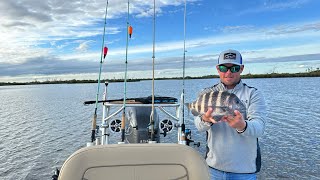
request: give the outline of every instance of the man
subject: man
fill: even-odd
[[[236,95],[246,107],[247,117],[246,117],[237,110],[234,111],[235,116],[228,115],[223,117],[221,121],[217,122],[211,115],[213,111],[211,107],[205,114],[195,117],[195,124],[198,130],[207,132],[207,146],[206,161],[209,166],[212,179],[231,179],[235,180],[240,179],[256,179],[256,172],[260,171],[261,163],[260,149],[258,142],[258,137],[262,136],[265,130],[266,112],[266,108],[264,99],[260,92],[256,88],[248,86],[241,81],[240,75],[243,71],[244,67],[241,54],[237,51],[233,50],[226,50],[219,55],[218,62],[216,68],[219,74],[220,82],[212,87],[206,88],[199,95],[212,91],[227,91]]]

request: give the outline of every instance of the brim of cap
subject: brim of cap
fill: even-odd
[[[228,64],[241,65],[239,66],[243,65],[243,64],[232,62],[226,62],[222,63],[216,65],[220,66],[218,65]]]

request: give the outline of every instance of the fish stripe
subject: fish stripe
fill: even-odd
[[[210,92],[210,95],[208,101],[208,106],[212,106],[213,96],[214,92]]]
[[[201,98],[201,95],[196,101],[194,105],[194,109],[198,112],[199,112],[198,105],[199,102]]]
[[[208,93],[207,92],[206,99],[206,100],[204,108],[204,112],[207,112],[208,110],[209,104],[212,102],[209,101],[210,97],[210,96],[212,92]]]
[[[230,94],[228,93],[229,94],[225,94],[225,97],[224,106],[228,106],[229,104]]]
[[[204,112],[206,100],[206,97],[208,93],[207,93],[203,95],[202,98],[201,103],[200,112]]]
[[[215,91],[213,92],[212,101],[212,106],[217,106],[217,100],[219,92],[220,91]],[[213,103],[214,102],[216,103]]]
[[[222,102],[224,102],[223,106],[228,106],[229,102],[229,99],[231,94],[229,92],[225,91],[224,94],[224,101]]]
[[[222,93],[224,92],[219,91],[217,95],[216,103],[215,106],[221,106],[222,98]]]

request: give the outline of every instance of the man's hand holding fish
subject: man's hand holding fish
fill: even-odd
[[[238,110],[234,110],[234,112],[235,116],[231,115],[226,115],[221,118],[221,121],[217,121],[212,117],[213,109],[209,107],[207,112],[201,116],[202,121],[212,123],[214,124],[220,122],[224,122],[228,123],[229,126],[236,129],[239,132],[244,131],[247,125],[246,126],[246,122],[244,119],[242,115]]]
[[[234,112],[235,116],[231,115],[227,115],[222,117],[221,121],[224,122],[228,123],[229,126],[236,129],[238,133],[239,132],[243,132],[246,128],[247,124],[242,115],[238,110],[234,110]]]

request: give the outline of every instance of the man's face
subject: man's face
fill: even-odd
[[[243,64],[242,66],[241,64],[240,69],[238,72],[231,72],[231,69],[227,69],[227,71],[226,72],[222,72],[219,68],[219,66],[216,66],[218,72],[220,77],[221,82],[225,84],[229,90],[235,87],[236,85],[240,80],[240,75],[242,72],[244,68]],[[222,64],[227,68],[229,68],[236,65],[228,63],[226,64]],[[233,68],[236,69],[238,68]]]

